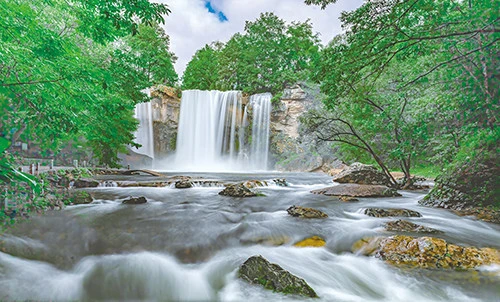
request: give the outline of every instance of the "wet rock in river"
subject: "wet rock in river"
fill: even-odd
[[[122,203],[125,204],[142,204],[147,202],[147,199],[145,197],[141,196],[142,197],[132,197],[123,201]]]
[[[333,177],[333,181],[340,183],[351,183],[369,185],[377,185],[390,186],[392,185],[388,177],[384,174],[375,169],[372,165],[366,165],[359,163],[354,163]]]
[[[286,294],[293,294],[308,297],[317,297],[317,295],[313,289],[302,279],[290,273],[282,268],[277,264],[271,263],[261,256],[253,256],[246,260],[240,268],[238,273],[238,277],[249,283],[260,285],[267,289]]]
[[[370,185],[348,184],[341,184],[329,187],[321,189],[311,191],[311,193],[317,194],[321,194],[329,196],[339,196],[362,197],[386,197],[401,196],[396,190],[382,185]]]
[[[404,220],[399,219],[399,220],[394,221],[390,221],[385,224],[385,227],[387,231],[405,232],[426,233],[441,233],[438,230],[420,225]]]
[[[481,265],[500,264],[500,250],[488,248],[464,247],[448,243],[443,239],[431,237],[421,237],[417,238],[409,236],[397,235],[385,238],[378,237],[365,239],[362,239],[354,244],[352,249],[356,252],[360,252],[366,255],[371,255],[381,259],[393,265],[435,269],[440,268],[465,269],[474,269]]]
[[[326,245],[326,241],[322,238],[318,236],[312,236],[312,237],[302,240],[294,244],[295,247],[321,247]]]
[[[289,186],[289,185],[285,178],[276,178],[278,179],[273,179],[273,182],[278,186],[286,187]]]
[[[266,181],[254,180],[249,180],[244,182],[243,183],[243,184],[245,187],[251,189],[249,188],[263,187],[268,186],[268,183]]]
[[[257,194],[253,192],[246,187],[241,183],[236,183],[238,184],[230,184],[226,185],[225,189],[218,193],[219,195],[235,197],[252,197],[257,196]]]
[[[85,178],[81,178],[74,181],[73,186],[76,188],[80,188],[97,187],[99,184],[99,182],[93,179]]]
[[[343,202],[353,202],[358,201],[360,200],[354,197],[348,196],[339,196],[339,200]]]
[[[319,210],[318,210],[311,208],[304,207],[298,206],[293,205],[287,209],[288,214],[295,217],[308,218],[327,218],[328,216],[327,214]]]
[[[411,210],[400,208],[401,209],[395,208],[384,209],[380,208],[369,208],[365,209],[364,214],[373,217],[380,217],[378,218],[385,217],[421,217],[422,215],[418,212]]]
[[[193,183],[191,181],[185,180],[179,180],[175,182],[175,188],[182,189],[187,188],[191,188],[193,187]]]

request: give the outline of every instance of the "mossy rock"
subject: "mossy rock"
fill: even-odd
[[[70,190],[66,193],[68,194],[63,198],[63,202],[66,204],[88,204],[92,202],[93,200],[92,196],[87,192],[86,191],[76,190]]]
[[[277,264],[271,263],[261,256],[252,256],[243,263],[239,270],[238,275],[241,279],[251,284],[260,285],[266,289],[285,294],[290,294],[316,298],[318,297],[314,290],[301,278],[298,277],[285,270]]]

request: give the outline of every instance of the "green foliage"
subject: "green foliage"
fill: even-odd
[[[126,146],[133,143],[133,134],[137,126],[133,113],[135,105],[149,99],[141,91],[153,85],[162,83],[173,85],[178,80],[172,65],[175,58],[169,50],[169,38],[156,23],[163,22],[163,14],[170,12],[164,4],[152,4],[146,0],[121,1],[84,0],[68,3],[62,0],[43,1],[0,0],[0,66],[0,127],[4,135],[13,141],[23,140],[37,143],[44,150],[58,151],[65,142],[78,141],[85,147],[90,147],[99,163],[118,166],[117,153],[125,151]]]
[[[186,90],[189,89],[212,90],[217,88],[217,83],[219,75],[219,58],[223,44],[219,42],[208,45],[205,45],[202,49],[198,50],[186,67],[183,76],[182,89]]]
[[[6,151],[10,144],[10,142],[4,138],[0,136],[0,184],[4,185],[19,182],[28,184],[32,188],[35,193],[40,193],[41,189],[40,185],[37,181],[36,178],[28,174],[18,171],[13,167],[12,162],[8,155]]]
[[[327,96],[325,103],[328,112],[317,112],[309,116],[309,126],[320,134],[324,139],[342,144],[341,150],[351,158],[362,157],[368,154],[386,172],[391,168],[400,167],[408,176],[413,165],[426,166],[432,164],[445,165],[451,161],[468,140],[468,136],[474,136],[486,129],[497,132],[499,112],[498,102],[499,96],[498,58],[500,39],[498,25],[498,11],[500,1],[439,1],[427,0],[421,1],[382,0],[365,2],[359,9],[342,14],[341,21],[346,33],[335,38],[321,53],[320,66],[314,78],[322,83],[322,90]],[[334,1],[307,1],[307,3],[326,5]]]
[[[319,61],[319,39],[317,34],[313,33],[310,21],[287,24],[281,19],[272,13],[262,13],[258,19],[252,22],[246,21],[245,32],[233,35],[229,41],[223,45],[219,43],[208,45],[198,51],[188,65],[183,77],[183,89],[205,89],[238,90],[251,94],[264,92],[279,93],[283,88],[300,80],[306,80],[310,78],[314,65]]]

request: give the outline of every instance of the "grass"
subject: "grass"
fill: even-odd
[[[429,166],[425,167],[414,167],[410,170],[412,175],[421,176],[428,178],[435,178],[439,175],[442,174],[442,170],[440,167],[436,166]]]

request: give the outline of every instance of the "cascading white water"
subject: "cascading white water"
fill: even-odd
[[[242,101],[241,91],[230,91],[224,92],[214,91],[188,90],[183,92],[181,104],[176,153],[173,163],[169,162],[165,168],[169,169],[191,171],[227,171],[252,170],[267,170],[269,143],[269,125],[271,102],[270,104],[271,94],[256,95],[251,97],[248,106],[252,108],[253,115],[251,144],[249,140],[247,128],[249,124],[247,108]]]
[[[252,106],[253,115],[252,128],[251,151],[250,162],[251,166],[259,170],[263,170],[267,169],[268,165],[269,141],[270,120],[271,106],[271,101],[272,95],[269,93],[265,93],[261,94],[253,95],[250,98],[250,106]]]
[[[139,120],[139,125],[137,130],[135,134],[135,142],[143,146],[137,149],[133,148],[134,152],[138,153],[154,158],[154,147],[153,130],[152,107],[150,102],[146,102],[137,104],[135,108],[135,118]]]

